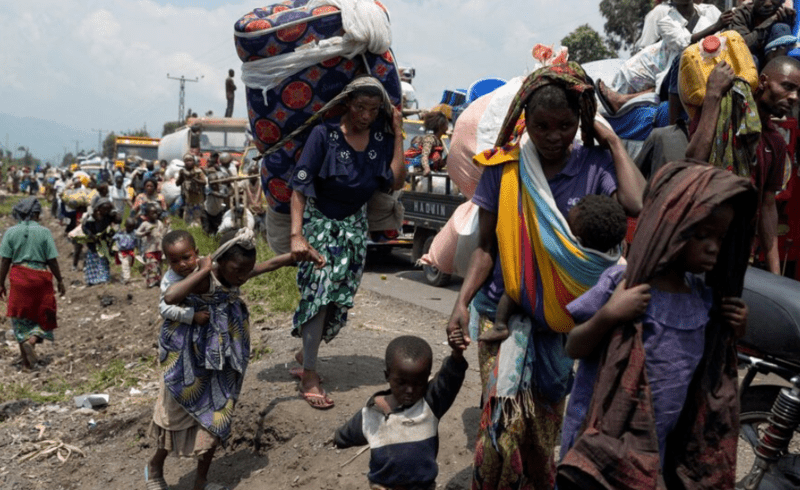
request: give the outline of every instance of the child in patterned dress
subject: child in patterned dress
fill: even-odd
[[[137,229],[135,233],[140,240],[140,252],[144,257],[145,264],[144,268],[146,284],[148,288],[157,286],[161,280],[161,266],[162,260],[161,241],[167,230],[163,222],[159,219],[160,209],[152,203],[148,203],[145,207],[145,219]]]
[[[162,303],[160,310],[165,319],[159,338],[159,359],[164,373],[154,411],[151,433],[157,440],[157,451],[145,468],[145,478],[148,489],[168,489],[163,473],[164,461],[170,452],[179,456],[199,458],[194,488],[225,490],[223,486],[208,481],[208,473],[216,447],[227,439],[231,431],[232,413],[240,392],[249,359],[249,316],[247,308],[240,296],[239,289],[249,278],[292,264],[291,255],[287,253],[256,265],[255,238],[251,230],[245,229],[223,235],[220,248],[211,256],[198,259],[194,241],[188,233],[175,231],[165,236],[163,248],[171,267],[164,279],[166,284],[172,282],[166,289],[162,283]]]
[[[116,258],[116,262],[121,265],[122,273],[122,283],[127,284],[131,278],[131,267],[134,260],[136,239],[135,230],[136,228],[134,219],[131,218],[125,221],[124,229],[114,234],[113,239],[117,247]]]

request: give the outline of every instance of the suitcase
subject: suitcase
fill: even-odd
[[[338,57],[329,59],[294,74],[269,91],[265,101],[261,90],[245,87],[248,109],[248,116],[256,146],[261,153],[300,126],[326,103],[340,93],[345,86],[359,74],[368,73],[380,80],[386,89],[393,103],[398,106],[402,100],[398,68],[390,49],[381,55],[369,53],[349,59]],[[305,8],[310,0],[287,0],[270,6],[256,9],[240,18],[234,26],[237,55],[245,62],[291,53],[304,44],[344,34],[340,9],[328,4],[314,9]],[[261,178],[268,204],[274,211],[288,214],[291,191],[287,186],[309,131],[305,131],[286,143],[277,151],[262,159]]]

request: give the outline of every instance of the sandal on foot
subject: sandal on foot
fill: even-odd
[[[293,367],[288,370],[289,374],[295,378],[299,380],[302,380],[302,375],[303,377],[304,370],[302,366],[298,367]],[[319,375],[319,383],[323,383],[323,378]]]
[[[603,80],[598,79],[595,85],[596,87],[595,93],[597,97],[604,109],[607,115],[613,117],[617,112],[612,108],[611,103],[607,98],[605,94],[601,88],[601,83],[603,83],[603,86],[608,87],[601,81]]]
[[[146,490],[171,490],[163,477],[156,477],[150,478],[149,471],[149,465],[145,465],[144,472],[146,486]]]
[[[329,409],[334,407],[334,401],[329,398],[328,397],[327,393],[323,391],[322,394],[318,394],[309,392],[302,392],[301,390],[300,394],[303,399],[313,408],[321,410]]]

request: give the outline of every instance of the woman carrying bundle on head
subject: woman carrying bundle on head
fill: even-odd
[[[293,190],[291,202],[291,256],[299,263],[297,281],[301,296],[294,318],[293,335],[303,339],[303,349],[294,357],[303,366],[292,371],[301,378],[300,390],[303,397],[313,408],[331,408],[335,402],[319,387],[320,378],[315,369],[320,340],[331,341],[345,324],[347,314],[360,283],[366,256],[368,226],[365,206],[375,192],[398,190],[404,183],[406,171],[403,159],[401,115],[392,105],[384,88],[376,78],[362,76],[350,83],[343,92],[317,113],[322,113],[340,103],[345,105],[347,111],[338,119],[321,123],[311,130],[291,182]]]
[[[479,206],[479,245],[471,257],[469,268],[448,325],[448,335],[464,335],[466,343],[492,327],[500,299],[505,291],[522,311],[508,322],[509,336],[504,342],[479,341],[478,352],[483,390],[483,407],[476,447],[472,489],[505,488],[552,489],[556,470],[552,451],[557,443],[572,364],[563,349],[565,335],[574,325],[565,309],[567,303],[592,286],[604,269],[617,262],[619,252],[606,254],[584,248],[571,232],[566,217],[570,209],[587,194],[605,194],[617,200],[629,216],[638,214],[645,182],[612,129],[594,120],[596,109],[593,86],[578,63],[542,67],[527,78],[514,99],[498,136],[496,147],[474,157],[485,169],[472,200]],[[581,141],[575,140],[580,123]]]

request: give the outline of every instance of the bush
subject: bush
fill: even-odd
[[[285,267],[276,271],[264,274],[248,281],[242,289],[245,294],[245,299],[252,311],[258,303],[266,303],[270,311],[289,312],[295,309],[299,300],[299,294],[296,284],[296,275],[297,271],[295,267]],[[187,230],[191,233],[201,255],[208,255],[214,252],[219,246],[219,241],[217,237],[208,235],[199,227],[188,227],[182,219],[175,217],[171,217],[171,228]],[[257,261],[264,261],[276,256],[263,237],[259,236],[256,243]]]

